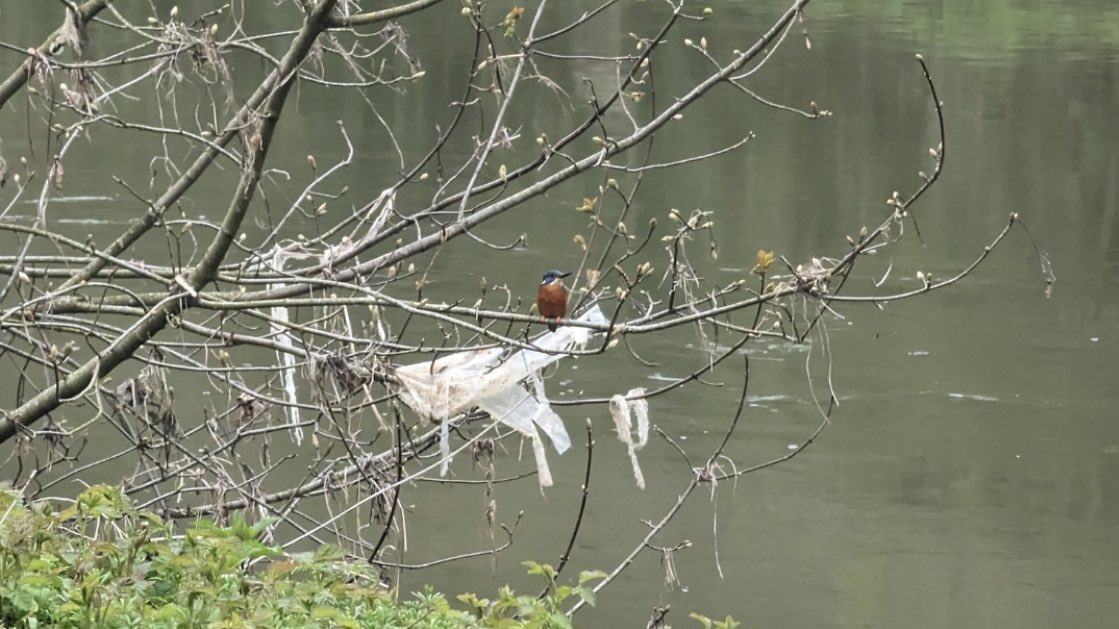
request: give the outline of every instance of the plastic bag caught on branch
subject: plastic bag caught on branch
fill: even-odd
[[[647,444],[649,432],[648,403],[644,397],[646,390],[642,387],[629,390],[624,396],[619,394],[612,397],[609,404],[610,411],[617,433],[619,441],[626,445],[629,456],[631,460],[635,482],[640,489],[645,489],[645,482],[636,453]],[[635,430],[633,426],[634,417],[637,425]]]
[[[296,378],[295,339],[290,331],[291,320],[288,306],[276,306],[271,308],[269,327],[277,346],[276,352],[281,368],[279,375],[284,394],[284,398],[289,404],[287,411],[292,438],[297,447],[302,444],[303,435]],[[297,260],[312,257],[308,254],[277,245],[250,266],[252,271],[265,271],[282,272],[286,263],[290,260]],[[282,288],[282,283],[269,284],[269,289]]]
[[[434,360],[397,367],[394,373],[400,385],[400,399],[415,412],[434,421],[441,421],[442,474],[446,474],[451,456],[447,423],[450,418],[475,407],[482,409],[494,418],[532,440],[541,486],[550,486],[552,481],[539,431],[543,431],[559,454],[570,448],[571,442],[562,420],[551,408],[539,373],[546,367],[562,359],[563,355],[523,349],[503,358],[506,349],[499,347],[481,350],[465,350]],[[558,331],[542,334],[533,343],[544,350],[561,351],[585,348],[592,334],[590,329],[577,327],[561,327]],[[605,324],[609,322],[596,304],[574,320],[591,323]]]

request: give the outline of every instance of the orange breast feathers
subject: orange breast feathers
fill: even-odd
[[[568,291],[561,281],[556,280],[539,287],[537,298],[537,306],[540,316],[546,319],[553,319],[557,320],[564,317],[567,311]],[[555,331],[558,326],[558,322],[548,322],[549,331]]]

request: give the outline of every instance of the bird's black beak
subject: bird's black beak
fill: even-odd
[[[560,278],[565,278],[571,275],[573,273],[569,272],[561,272],[556,274]]]

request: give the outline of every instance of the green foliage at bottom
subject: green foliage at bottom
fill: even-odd
[[[594,604],[593,584],[607,575],[599,572],[582,572],[574,585],[561,584],[553,567],[527,561],[528,573],[541,578],[547,587],[547,596],[519,595],[505,587],[492,600],[468,593],[458,597],[465,609],[455,610],[442,595],[427,590],[401,603],[380,585],[375,570],[363,563],[347,561],[337,548],[323,546],[313,553],[291,554],[260,541],[271,521],[250,523],[238,514],[225,527],[199,520],[184,533],[152,514],[133,508],[117,489],[99,484],[83,492],[71,507],[58,512],[45,503],[26,506],[19,492],[0,490],[0,627],[41,628],[269,628],[570,629],[573,625],[562,607],[576,600]],[[733,629],[733,621],[716,622],[694,615],[705,627]]]
[[[94,628],[99,627],[176,628],[403,627],[425,629],[498,626],[519,627],[568,626],[532,618],[533,605],[516,606],[528,615],[513,621],[504,609],[457,611],[442,596],[428,591],[400,604],[378,584],[376,572],[364,564],[348,562],[337,549],[326,547],[309,554],[289,554],[259,541],[269,522],[250,524],[236,515],[228,528],[200,520],[182,535],[156,516],[132,508],[116,489],[97,485],[81,494],[72,506],[58,513],[44,504],[25,506],[17,492],[0,490],[0,626],[36,628]]]

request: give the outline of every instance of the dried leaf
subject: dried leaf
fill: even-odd
[[[758,274],[764,274],[774,263],[776,258],[774,252],[772,251],[759,250],[756,255],[756,262],[752,272]]]
[[[54,162],[54,168],[52,182],[56,190],[61,190],[63,182],[64,170],[61,159],[56,158]]]
[[[78,56],[81,56],[83,48],[88,42],[88,34],[85,23],[81,20],[81,16],[71,8],[67,7],[67,17],[59,33],[59,43],[70,46]]]
[[[507,37],[514,34],[518,22],[526,10],[522,7],[514,6],[507,14],[504,19],[502,24],[506,27],[505,36]]]

